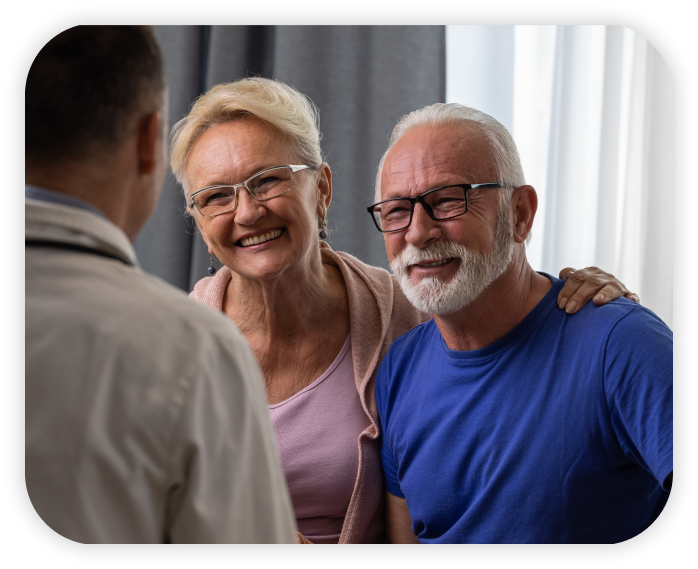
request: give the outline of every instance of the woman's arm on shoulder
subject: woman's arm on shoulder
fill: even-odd
[[[575,314],[593,298],[594,304],[603,305],[622,296],[639,303],[639,295],[629,291],[621,281],[614,276],[596,267],[589,267],[579,270],[568,267],[560,271],[559,278],[567,280],[557,299],[558,307],[565,310],[569,314]]]

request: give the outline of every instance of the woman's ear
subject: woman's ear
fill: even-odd
[[[209,241],[205,233],[200,229],[201,235],[207,246],[209,255],[213,255],[215,254]]]
[[[215,254],[208,239],[204,230],[200,222],[199,216],[194,213],[193,212],[192,216],[198,228],[200,233],[208,248],[208,252],[211,256]]]
[[[529,234],[534,220],[538,205],[537,193],[533,187],[529,185],[524,185],[515,189],[512,197],[512,201],[514,218],[514,225],[513,229],[514,239],[515,243],[523,243]]]
[[[323,162],[317,174],[317,215],[321,218],[325,218],[331,202],[332,192],[332,173],[328,164]]]

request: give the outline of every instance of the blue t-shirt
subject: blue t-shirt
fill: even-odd
[[[660,485],[673,470],[673,333],[653,312],[624,298],[600,307],[590,303],[572,317],[556,307],[556,298],[564,282],[547,275],[554,284],[539,304],[514,330],[490,345],[474,351],[450,351],[432,319],[395,340],[379,369],[375,388],[382,428],[381,453],[387,490],[395,496],[404,497],[413,521],[412,530],[422,542],[451,543],[615,543],[634,537],[648,527],[660,513],[669,495]]]

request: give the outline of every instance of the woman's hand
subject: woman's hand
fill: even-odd
[[[311,544],[313,543],[306,538],[300,532],[296,531],[296,544]]]
[[[560,309],[565,309],[568,314],[574,314],[592,299],[596,305],[603,305],[622,296],[639,303],[640,301],[638,295],[629,291],[616,277],[596,267],[590,267],[580,270],[567,267],[560,271],[559,277],[567,281],[558,296],[557,302]]]

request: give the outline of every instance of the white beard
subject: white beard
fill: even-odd
[[[402,290],[412,305],[424,313],[440,315],[453,313],[470,304],[491,284],[504,273],[511,263],[514,249],[513,233],[508,216],[508,207],[504,207],[498,215],[493,251],[488,254],[471,251],[463,245],[451,242],[438,241],[421,249],[408,244],[401,254],[390,263],[391,270],[398,279]],[[408,267],[420,262],[440,260],[450,258],[460,258],[460,265],[454,277],[448,282],[444,282],[434,277],[423,278],[417,284],[409,277]]]

